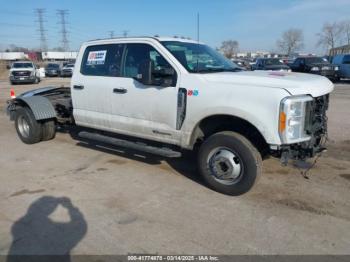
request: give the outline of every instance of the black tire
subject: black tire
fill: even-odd
[[[26,143],[27,144],[32,144],[40,142],[42,137],[42,124],[36,120],[32,111],[27,107],[21,107],[16,110],[15,125],[16,130],[18,135],[22,142]]]
[[[54,138],[56,133],[56,125],[54,120],[46,120],[46,121],[42,123],[42,141],[46,141],[50,140]]]
[[[243,136],[237,133],[229,131],[225,131],[214,134],[204,141],[199,150],[198,157],[198,167],[200,173],[208,185],[214,190],[224,194],[236,196],[248,192],[256,183],[261,174],[262,164],[262,159],[260,154],[256,148],[252,145],[250,141]],[[239,173],[234,175],[231,179],[219,179],[218,177],[223,171],[226,175],[226,169],[228,174],[233,170]],[[220,169],[219,175],[214,171]],[[227,158],[223,157],[223,158],[219,155],[227,155]],[[232,161],[228,160],[233,156]],[[231,161],[233,164],[230,168]],[[229,161],[228,165],[225,164]]]

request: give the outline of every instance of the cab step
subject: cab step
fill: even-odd
[[[78,136],[85,139],[94,140],[102,143],[114,145],[112,146],[118,146],[135,150],[146,152],[151,154],[158,155],[165,157],[174,158],[181,157],[181,152],[175,151],[169,148],[151,146],[143,143],[130,141],[116,138],[104,135],[98,133],[94,133],[85,131],[80,131],[82,132],[79,132]]]

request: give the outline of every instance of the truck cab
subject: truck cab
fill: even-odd
[[[327,122],[326,111],[328,107],[329,94],[333,89],[333,84],[326,78],[321,76],[289,72],[261,71],[248,72],[242,70],[235,64],[203,43],[179,38],[142,37],[138,38],[121,38],[89,41],[82,45],[75,65],[70,88],[48,88],[27,93],[10,102],[8,110],[11,118],[15,120],[17,132],[22,141],[31,143],[51,139],[54,135],[52,126],[67,122],[87,130],[82,132],[81,136],[118,145],[142,149],[137,140],[158,146],[158,151],[149,145],[142,148],[148,152],[164,152],[164,146],[177,150],[193,150],[197,155],[197,164],[199,173],[211,188],[225,194],[238,195],[248,192],[256,182],[261,173],[262,159],[269,155],[280,158],[285,164],[289,159],[305,160],[312,157],[324,150],[324,142],[327,135]],[[21,121],[31,114],[22,112],[24,107],[33,112],[34,104],[38,107],[38,103],[47,105],[46,116],[32,114],[36,121],[47,127],[37,127],[42,132],[36,135],[33,140],[23,139]],[[123,141],[112,136],[123,135]]]

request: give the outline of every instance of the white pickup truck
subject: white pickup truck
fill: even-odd
[[[40,81],[40,74],[39,69],[37,69],[35,64],[33,62],[29,61],[15,61],[10,68],[9,75],[9,79],[11,84],[24,83],[39,83]]]
[[[327,135],[327,111],[330,93],[333,89],[333,85],[327,78],[315,75],[286,72],[265,71],[243,72],[237,66],[206,45],[189,40],[173,38],[139,37],[89,41],[82,45],[76,62],[70,87],[49,87],[27,92],[9,101],[7,110],[21,140],[25,143],[30,144],[54,138],[57,126],[63,125],[80,126],[80,138],[130,148],[169,157],[179,157],[184,150],[194,150],[198,157],[198,171],[210,187],[225,194],[240,195],[250,190],[261,173],[262,159],[270,155],[280,158],[285,163],[288,159],[303,160],[313,157],[324,149],[324,142]]]

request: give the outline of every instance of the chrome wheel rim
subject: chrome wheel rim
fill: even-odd
[[[28,122],[24,117],[25,116],[20,116],[18,119],[18,129],[22,137],[28,138],[29,136],[30,128]]]
[[[238,155],[231,150],[227,148],[223,147],[219,147],[212,150],[208,156],[207,163],[210,173],[216,181],[222,184],[227,185],[232,185],[237,183],[241,180],[243,172],[243,166],[242,161]]]

